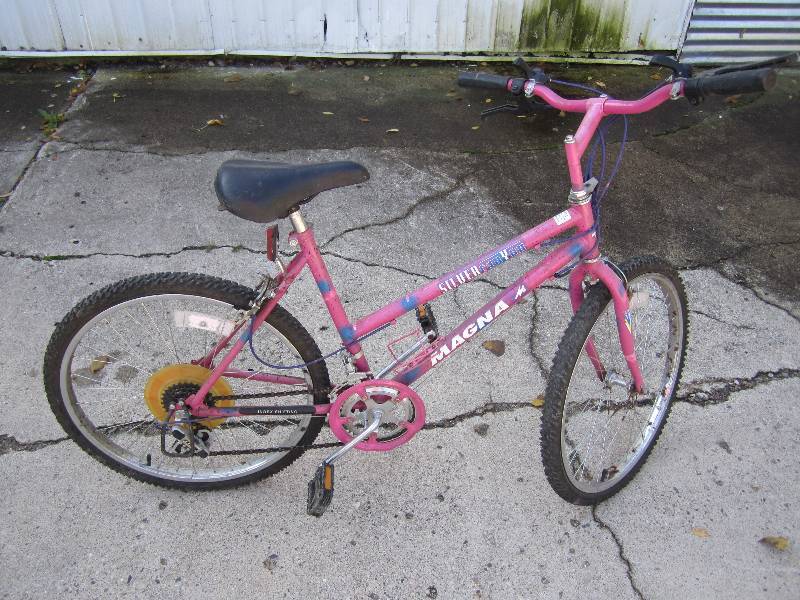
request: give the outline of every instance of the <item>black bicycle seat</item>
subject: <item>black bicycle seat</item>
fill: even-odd
[[[235,215],[255,222],[268,223],[288,216],[292,210],[309,201],[320,192],[363,182],[369,179],[369,174],[365,167],[352,161],[343,161],[313,164],[296,165],[270,161],[230,160],[220,166],[215,181],[215,190],[220,201],[227,210]]]

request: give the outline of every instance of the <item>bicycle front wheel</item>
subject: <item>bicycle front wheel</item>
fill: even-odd
[[[546,476],[553,489],[564,499],[575,504],[594,504],[615,494],[631,480],[647,459],[665,424],[682,371],[687,343],[688,325],[685,290],[678,274],[669,264],[655,257],[633,259],[620,267],[627,280],[636,353],[645,383],[643,394],[633,392],[631,375],[621,350],[614,308],[610,293],[602,283],[593,285],[560,342],[546,390],[541,427],[541,450]],[[602,380],[585,351],[590,339],[606,372]]]
[[[228,334],[254,296],[253,290],[215,277],[183,273],[163,273],[130,278],[106,287],[80,302],[57,326],[46,352],[43,371],[49,403],[61,426],[88,454],[119,472],[139,480],[168,487],[204,489],[233,486],[271,475],[292,463],[317,436],[325,418],[308,415],[195,420],[176,420],[169,407],[197,391],[212,371],[197,363]],[[239,354],[225,375],[216,382],[206,400],[209,405],[228,406],[234,404],[316,404],[326,402],[330,383],[324,362],[274,372],[257,363],[246,349]],[[254,337],[258,354],[276,365],[300,365],[320,358],[319,349],[308,333],[287,311],[277,306]],[[265,371],[287,377],[288,384],[256,381]],[[230,400],[227,395],[272,394],[269,399]],[[281,451],[264,451],[277,446]]]

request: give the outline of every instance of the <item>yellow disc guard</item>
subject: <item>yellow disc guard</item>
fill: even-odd
[[[187,364],[173,364],[162,368],[150,376],[144,390],[144,398],[148,408],[155,418],[162,422],[167,420],[168,411],[163,402],[163,395],[167,389],[177,384],[192,384],[200,386],[209,378],[212,371],[199,365]],[[212,396],[225,396],[232,395],[232,389],[224,378],[219,378],[209,391]],[[211,428],[216,427],[223,423],[226,419],[208,419],[200,422],[206,427]],[[219,400],[213,404],[217,407],[229,407],[234,405],[234,400]]]

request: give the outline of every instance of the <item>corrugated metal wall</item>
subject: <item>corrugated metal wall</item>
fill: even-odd
[[[696,0],[681,58],[687,62],[714,64],[734,62],[744,62],[800,50],[800,0]]]
[[[298,54],[331,53],[498,53],[525,51],[542,53],[621,52],[644,50],[677,50],[683,36],[693,0],[83,0],[0,0],[0,45],[4,51],[142,52],[209,51]]]

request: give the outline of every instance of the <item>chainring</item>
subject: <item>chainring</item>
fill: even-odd
[[[368,425],[368,416],[371,409],[380,408],[382,412],[381,426],[366,439],[357,444],[355,448],[366,451],[390,451],[407,442],[425,425],[425,406],[421,398],[414,390],[403,384],[393,380],[366,380],[347,389],[339,395],[332,405],[328,417],[331,430],[342,443],[348,443]]]

